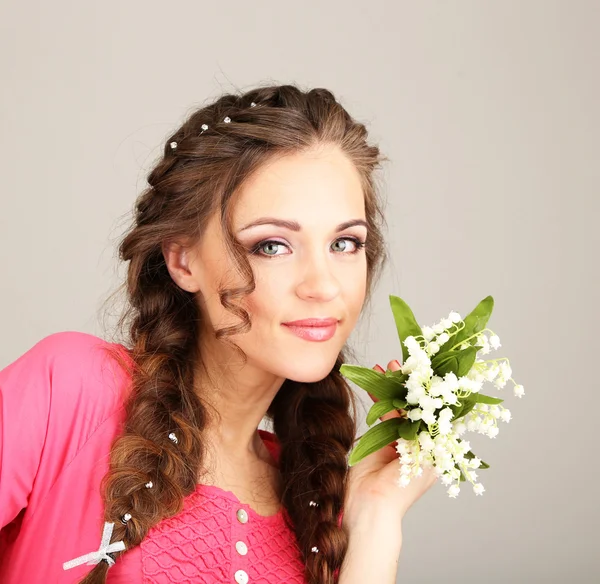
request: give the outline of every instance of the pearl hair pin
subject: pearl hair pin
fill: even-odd
[[[201,130],[200,134],[204,133],[205,131],[209,129],[209,126],[205,123],[201,125]],[[178,145],[176,141],[174,141],[169,144],[172,150],[176,149]],[[232,119],[228,116],[226,116],[223,120],[224,123],[231,123]],[[250,107],[256,107],[257,104],[255,102],[251,102]]]
[[[316,502],[312,500],[309,502],[309,506],[313,506],[315,507],[319,506],[319,503]]]
[[[153,487],[153,483],[154,482],[150,481],[145,484],[145,487],[149,489]]]
[[[171,432],[168,436],[170,440],[176,444],[178,444],[178,439],[175,433],[173,432]]]
[[[125,526],[130,519],[131,521],[132,516],[130,513],[125,513],[121,519],[121,521]]]

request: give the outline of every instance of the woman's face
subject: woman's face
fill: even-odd
[[[252,328],[247,332],[230,337],[248,356],[247,365],[277,376],[305,382],[319,381],[330,372],[340,351],[358,320],[366,295],[367,267],[365,252],[361,245],[368,235],[365,220],[364,198],[358,173],[352,164],[338,148],[327,146],[320,149],[279,159],[264,166],[246,183],[237,196],[233,213],[233,231],[246,250],[257,282],[254,292],[243,299],[242,305],[249,313]],[[235,271],[233,261],[227,253],[219,218],[215,213],[190,260],[185,288],[200,292],[198,296],[208,324],[216,329],[237,324],[241,321],[221,305],[218,292],[220,286],[230,287],[242,284],[243,280]],[[310,318],[334,318],[337,322],[334,334],[328,340],[314,341],[300,337],[282,323]],[[225,362],[229,359],[231,348],[217,348]],[[271,220],[289,222],[290,226],[272,224]],[[211,343],[221,345],[213,338]]]

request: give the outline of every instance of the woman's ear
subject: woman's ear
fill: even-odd
[[[191,292],[196,292],[200,289],[194,273],[193,266],[193,258],[194,252],[193,248],[184,242],[171,241],[161,243],[161,250],[169,273],[174,282],[182,289]]]

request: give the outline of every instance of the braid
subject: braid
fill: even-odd
[[[308,584],[332,584],[334,572],[340,568],[348,545],[347,535],[338,524],[338,517],[343,507],[348,472],[347,455],[353,444],[356,431],[356,397],[339,372],[340,365],[347,360],[343,350],[339,355],[334,368],[326,378],[316,383],[302,383],[286,380],[273,401],[267,415],[272,418],[275,432],[281,443],[280,467],[284,484],[283,503],[287,511],[286,517],[289,527],[295,531],[300,549],[306,565],[306,576]],[[312,511],[309,506],[312,499],[319,501]],[[318,553],[313,552],[313,545],[318,549]],[[349,408],[352,404],[352,416]]]

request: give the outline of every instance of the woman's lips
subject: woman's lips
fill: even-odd
[[[334,335],[337,328],[337,321],[325,326],[300,326],[293,324],[282,323],[284,326],[293,333],[304,340],[320,342],[330,340]]]

